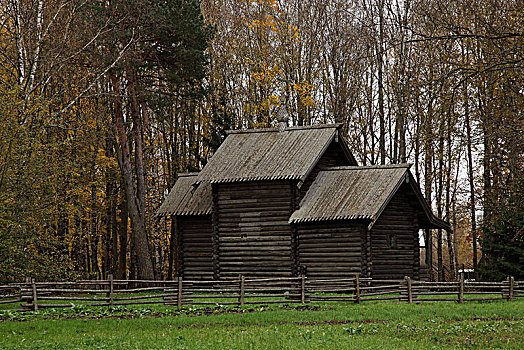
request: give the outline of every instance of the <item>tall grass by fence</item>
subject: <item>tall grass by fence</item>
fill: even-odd
[[[426,301],[454,301],[458,302],[486,300],[513,300],[524,296],[524,281],[516,281],[511,277],[501,282],[481,282],[461,280],[457,282],[429,282],[412,280],[408,277],[402,280],[374,280],[357,276],[352,278],[317,280],[310,280],[305,277],[253,279],[242,276],[235,280],[192,281],[180,279],[168,281],[130,280],[114,280],[111,275],[107,280],[98,280],[67,282],[42,282],[29,279],[24,283],[13,283],[0,286],[0,310],[15,306],[20,310],[30,310],[37,311],[41,308],[51,308],[68,307],[79,304],[94,306],[106,306],[152,304],[174,305],[179,307],[193,305],[236,305],[282,303],[299,303],[339,301],[358,303],[375,300],[389,300],[411,303]]]

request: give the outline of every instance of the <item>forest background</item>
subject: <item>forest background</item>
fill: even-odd
[[[0,0],[0,281],[20,280],[25,276],[48,279],[104,278],[109,272],[120,278],[173,278],[173,257],[170,220],[160,220],[153,215],[181,172],[198,171],[219,146],[227,129],[275,126],[275,108],[284,104],[290,114],[290,125],[342,122],[350,148],[361,165],[413,162],[412,171],[437,215],[450,222],[454,232],[431,231],[424,239],[435,247],[431,262],[438,279],[452,278],[459,266],[482,262],[482,277],[496,279],[509,274],[524,278],[524,73],[524,2],[520,0],[197,0]]]

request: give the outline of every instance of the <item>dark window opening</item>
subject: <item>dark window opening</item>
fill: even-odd
[[[387,248],[396,248],[397,246],[397,235],[395,234],[388,234],[386,237],[386,244]]]

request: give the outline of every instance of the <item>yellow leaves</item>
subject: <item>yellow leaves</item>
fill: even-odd
[[[253,72],[252,74],[252,78],[256,81],[264,81],[265,79],[265,75],[262,73]]]
[[[292,25],[288,25],[288,31],[290,35],[291,40],[294,40],[299,41],[300,37],[300,29],[296,26]]]
[[[280,99],[279,97],[274,95],[270,95],[268,98],[271,105],[280,105]]]
[[[253,29],[253,28],[258,29],[269,29],[274,32],[278,32],[275,21],[274,21],[272,16],[268,15],[262,20],[256,19],[251,21],[251,23],[248,23],[248,28]]]
[[[244,107],[244,111],[248,114],[255,114],[257,113],[259,109],[257,105],[256,104],[246,103]]]
[[[263,128],[267,127],[267,123],[263,122],[258,122],[254,124],[254,128]]]
[[[96,161],[96,167],[102,170],[112,169],[116,169],[118,165],[116,160],[115,157],[107,157],[106,154],[105,150],[101,148],[99,148],[97,154]]]
[[[281,69],[275,64],[267,65],[269,64],[260,63],[258,69],[258,70],[251,72],[252,79],[258,83],[263,84],[268,84],[275,79],[278,75],[282,73],[282,69]]]
[[[311,84],[307,82],[303,82],[299,84],[293,84],[293,88],[295,92],[298,96],[302,104],[308,107],[311,107],[315,105],[315,101],[313,100],[312,93],[317,90],[316,87]]]

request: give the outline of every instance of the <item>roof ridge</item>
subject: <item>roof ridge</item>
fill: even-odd
[[[326,171],[347,170],[357,170],[378,169],[387,169],[404,168],[408,169],[413,165],[410,163],[402,163],[400,164],[393,164],[379,165],[357,166],[339,166],[329,167],[322,169],[322,171]]]
[[[190,172],[186,173],[177,173],[178,177],[185,177],[198,176],[199,172]]]
[[[306,130],[319,129],[330,128],[334,128],[339,129],[343,124],[341,123],[336,123],[332,124],[320,124],[305,126],[299,126],[287,127],[282,131],[291,131]],[[252,129],[226,130],[227,135],[233,134],[254,133],[276,132],[280,132],[279,128],[254,128]]]

